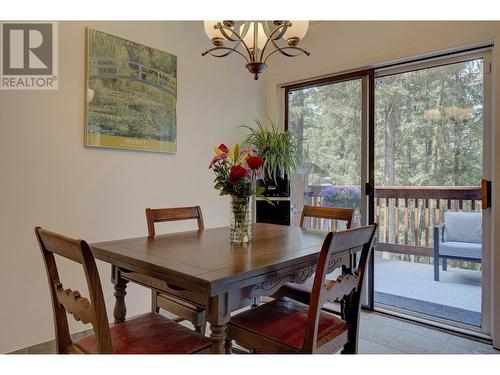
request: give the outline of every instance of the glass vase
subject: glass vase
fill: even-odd
[[[250,196],[231,196],[230,209],[230,241],[234,243],[245,243],[250,241],[251,237],[251,217]]]

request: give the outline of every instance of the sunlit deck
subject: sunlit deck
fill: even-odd
[[[391,306],[476,326],[480,326],[481,320],[481,272],[477,271],[448,267],[447,271],[440,271],[441,280],[438,282],[433,280],[433,266],[429,264],[424,264],[388,259],[384,259],[380,256],[375,256],[375,303]]]

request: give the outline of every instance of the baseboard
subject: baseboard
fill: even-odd
[[[47,341],[37,344],[23,348],[7,353],[8,354],[56,354],[56,348],[55,339]],[[93,334],[93,329],[87,329],[82,331],[71,334],[72,341],[77,341],[84,337],[89,336],[87,335]]]

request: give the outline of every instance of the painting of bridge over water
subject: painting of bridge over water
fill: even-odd
[[[176,56],[165,52],[95,30],[87,28],[87,59],[86,136],[86,145],[90,146],[171,153],[176,151],[176,115],[177,65]]]

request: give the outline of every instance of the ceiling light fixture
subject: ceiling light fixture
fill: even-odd
[[[298,47],[299,42],[303,39],[307,32],[309,21],[204,21],[204,25],[205,33],[215,46],[203,52],[201,56],[210,55],[216,57],[226,57],[234,52],[242,56],[246,61],[246,68],[253,74],[256,81],[259,77],[259,74],[267,67],[266,63],[270,56],[277,52],[289,57],[294,57],[303,54],[308,56],[311,54],[304,49]],[[287,44],[280,47],[279,43],[283,44],[282,40]]]

